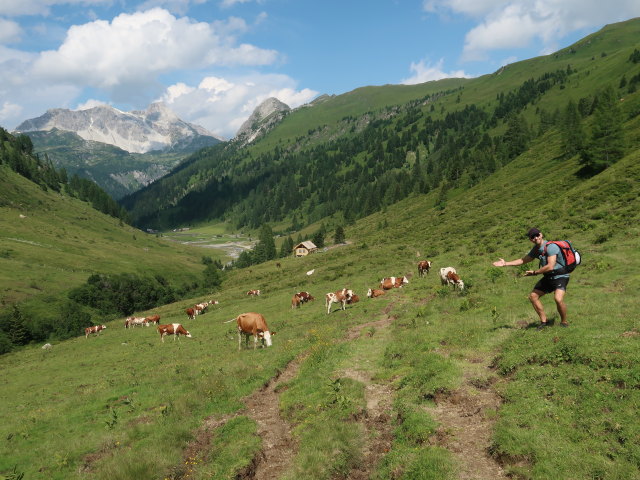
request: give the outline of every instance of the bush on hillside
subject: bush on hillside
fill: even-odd
[[[163,277],[141,277],[134,274],[119,274],[115,275],[95,274],[89,277],[85,284],[72,290],[69,294],[70,299],[80,304],[94,308],[104,313],[114,313],[125,316],[137,311],[146,310],[161,305],[175,301],[176,297],[174,290]]]

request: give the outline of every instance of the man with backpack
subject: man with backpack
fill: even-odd
[[[541,232],[536,228],[531,228],[526,235],[535,246],[522,258],[510,261],[506,261],[501,258],[492,264],[497,267],[510,266],[517,266],[531,262],[537,258],[540,262],[540,267],[536,270],[526,270],[525,276],[543,275],[543,278],[538,281],[529,295],[529,299],[540,319],[540,325],[536,328],[541,329],[548,326],[547,317],[540,299],[544,295],[553,292],[554,298],[561,321],[560,326],[568,327],[567,316],[567,309],[564,298],[570,278],[569,273],[579,261],[579,257],[567,241],[551,242],[544,240]],[[574,255],[568,263],[566,256]],[[563,253],[566,249],[570,249],[568,253]]]

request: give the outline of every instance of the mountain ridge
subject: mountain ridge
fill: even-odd
[[[178,144],[187,144],[199,137],[211,137],[213,145],[223,140],[200,126],[183,121],[162,102],[154,102],[145,110],[125,112],[107,105],[102,105],[83,110],[72,110],[60,108],[50,109],[39,117],[26,120],[19,125],[15,131],[21,133],[28,133],[38,131],[49,131],[54,128],[75,133],[85,140],[104,143],[116,146],[130,153],[147,153],[153,151],[170,149]]]

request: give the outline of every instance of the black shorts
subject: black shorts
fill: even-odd
[[[564,277],[551,277],[543,276],[543,278],[536,283],[533,290],[538,290],[543,292],[547,294],[559,289],[565,291],[570,279],[568,276]]]

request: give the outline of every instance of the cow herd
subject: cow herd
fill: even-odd
[[[238,329],[238,345],[241,350],[243,335],[248,346],[248,336],[254,336],[254,349],[257,348],[258,342],[267,347],[272,345],[271,337],[276,333],[269,330],[264,315],[254,312],[244,313],[228,322],[235,321]],[[191,334],[179,323],[160,325],[160,315],[154,315],[146,317],[129,316],[125,321],[124,328],[133,328],[137,326],[149,326],[153,323],[157,326],[157,330],[163,343],[165,336],[172,335],[174,339],[180,335],[191,338]],[[325,295],[325,306],[327,314],[331,313],[331,308],[334,303],[339,305],[341,310],[346,310],[346,305],[358,302],[359,298],[352,289],[344,288],[334,292],[330,292]],[[385,295],[385,291],[397,288],[401,288],[410,282],[406,276],[400,277],[386,277],[381,280],[379,289],[368,288],[367,298],[375,298]],[[454,267],[445,267],[440,269],[440,277],[442,285],[450,285],[463,291],[464,283]],[[198,315],[206,313],[208,306],[220,303],[214,299],[207,302],[199,303],[185,310],[189,320],[194,320]],[[314,300],[314,297],[308,292],[302,291],[294,294],[290,304],[292,309],[300,308],[304,304]],[[418,273],[419,277],[429,274],[432,264],[427,260],[423,260],[418,263]],[[86,339],[91,333],[99,335],[100,331],[106,328],[105,324],[85,328]],[[260,290],[249,290],[245,295],[252,296],[260,296]]]

